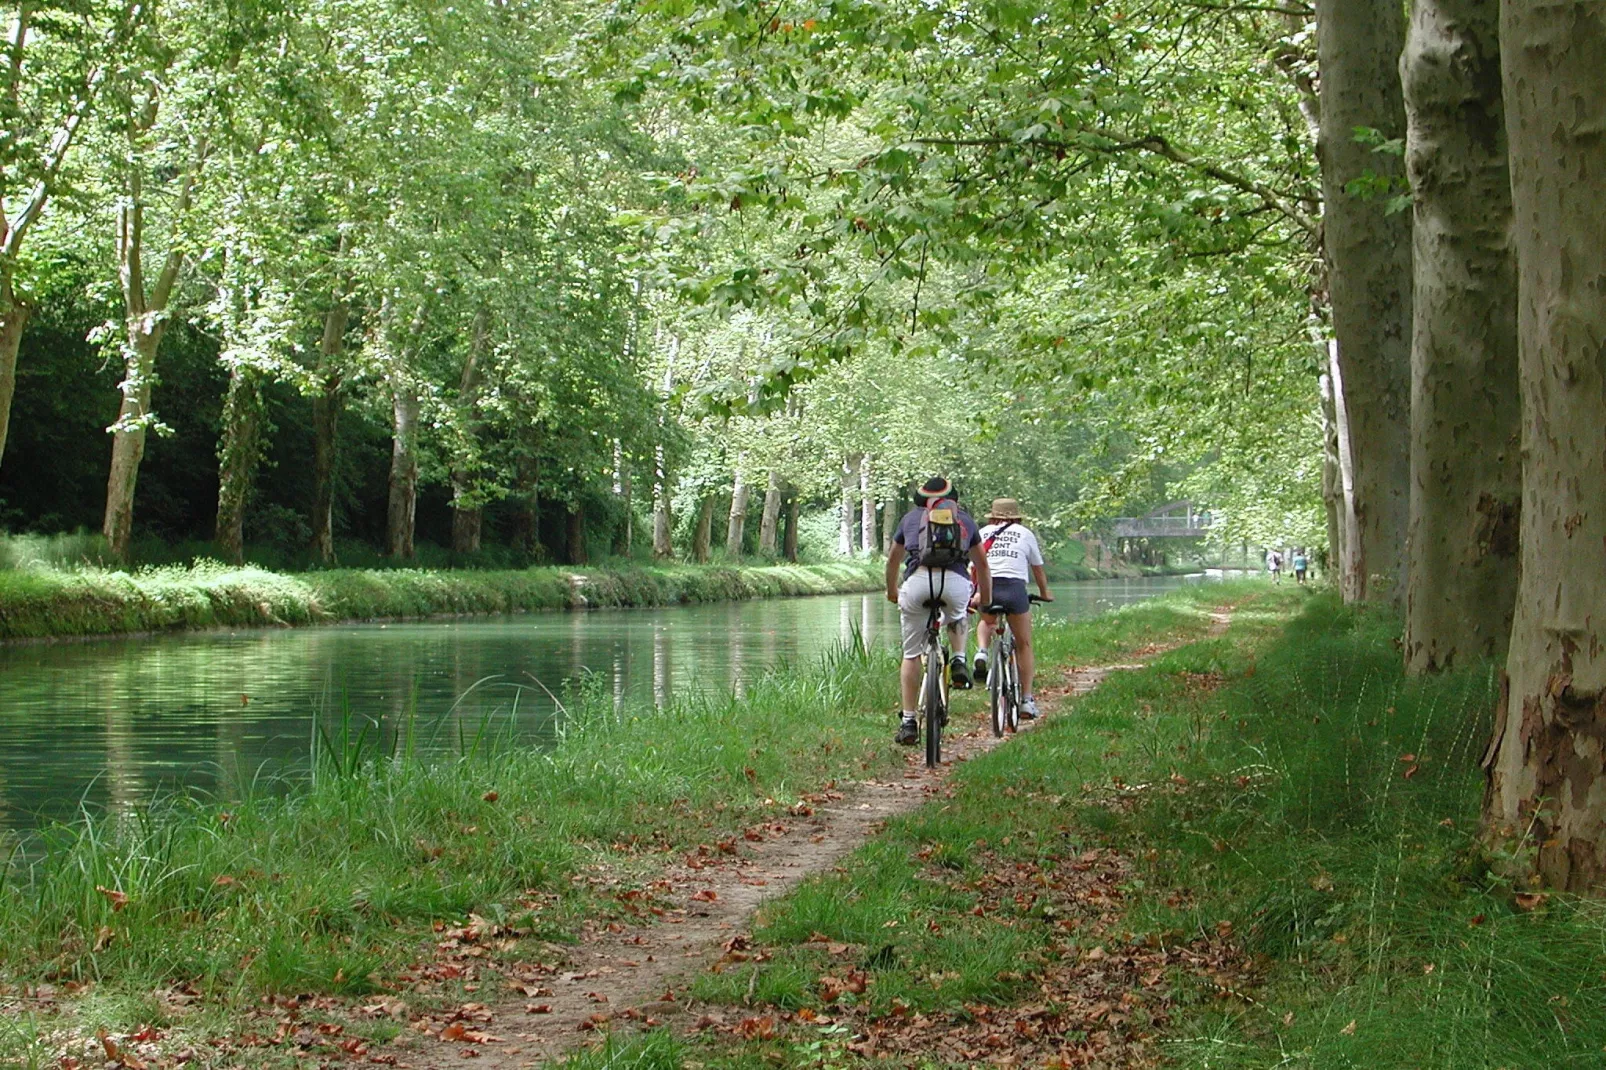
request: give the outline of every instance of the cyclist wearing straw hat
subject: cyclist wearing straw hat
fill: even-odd
[[[993,501],[980,535],[993,579],[993,602],[1004,606],[1010,630],[1013,634],[1022,694],[1020,716],[1024,719],[1034,719],[1038,714],[1033,693],[1035,658],[1032,642],[1031,606],[1027,586],[1028,575],[1035,583],[1042,601],[1051,601],[1042,553],[1036,535],[1022,523],[1023,517],[1018,501],[1011,498],[998,498]],[[986,655],[993,631],[991,618],[983,616],[978,628],[978,651],[974,664],[976,681],[985,680],[987,671]]]

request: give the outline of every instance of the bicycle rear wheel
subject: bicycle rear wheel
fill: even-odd
[[[989,645],[989,667],[988,686],[990,699],[991,725],[995,737],[1002,737],[1008,726],[1008,712],[1005,706],[1004,684],[1005,674],[998,668],[1003,660],[1007,660],[1001,634],[995,634]]]
[[[934,768],[941,763],[941,735],[945,711],[945,690],[943,683],[946,668],[944,655],[940,648],[928,653],[926,660],[926,676],[924,685],[923,706],[925,725],[925,741],[926,765]]]

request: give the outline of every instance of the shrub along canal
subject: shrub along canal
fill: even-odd
[[[232,798],[250,784],[303,769],[317,733],[360,735],[388,747],[404,732],[420,747],[454,750],[489,732],[536,744],[552,739],[565,689],[589,685],[622,699],[662,701],[686,690],[734,688],[781,663],[808,664],[828,649],[861,634],[869,645],[891,647],[896,633],[896,611],[877,594],[868,594],[399,624],[359,624],[152,636],[72,644],[0,646],[0,833],[71,816],[79,807],[129,809],[175,787],[193,787]],[[1050,615],[1080,619],[1173,589],[1191,578],[1170,577],[1061,583]]]

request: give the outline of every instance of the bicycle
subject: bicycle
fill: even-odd
[[[919,697],[919,704],[924,720],[926,765],[935,769],[941,762],[941,733],[948,720],[948,676],[946,671],[948,658],[942,642],[941,604],[936,591],[923,605],[929,610],[925,647],[923,655],[923,674]]]
[[[981,614],[993,616],[994,630],[988,653],[988,680],[992,728],[996,738],[1018,730],[1021,698],[1018,664],[1016,660],[1014,635],[1009,626],[1006,607],[995,602],[981,609]],[[1034,606],[1046,600],[1032,593],[1028,601]]]

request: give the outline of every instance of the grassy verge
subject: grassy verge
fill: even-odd
[[[1542,1068],[1600,1066],[1606,1058],[1605,912],[1594,902],[1538,896],[1494,879],[1474,839],[1481,786],[1478,764],[1496,684],[1489,666],[1430,680],[1405,680],[1394,645],[1398,620],[1344,608],[1327,595],[1261,586],[1253,602],[1239,607],[1231,633],[1162,654],[1145,670],[1119,674],[1032,733],[955,771],[951,798],[892,824],[842,868],[766,909],[755,930],[753,961],[700,979],[698,993],[726,1010],[721,1024],[688,1041],[659,1034],[575,1058],[574,1065],[849,1066],[880,1060],[939,1066],[1013,1056],[1019,1065],[1162,1065],[1195,1068]],[[1120,649],[1127,618],[1178,612],[1192,593],[1102,620],[1091,644],[1082,626],[1043,632],[1048,659],[1088,661]]]
[[[571,608],[637,606],[870,590],[881,585],[880,566],[860,561],[826,565],[705,567],[683,566],[594,569],[533,568],[517,571],[337,570],[292,575],[206,563],[125,572],[96,569],[61,570],[49,568],[0,570],[0,640],[208,628],[295,625],[352,619],[419,618],[442,615],[508,613]]]
[[[200,1038],[237,1033],[264,995],[311,993],[349,997],[412,990],[433,949],[437,927],[482,918],[505,928],[505,958],[541,956],[544,940],[561,940],[620,887],[645,880],[690,846],[713,842],[782,809],[831,779],[903,764],[889,738],[896,678],[891,655],[846,650],[805,671],[781,670],[750,684],[744,695],[686,698],[664,709],[618,708],[599,687],[567,697],[569,712],[558,747],[546,752],[479,741],[454,761],[427,761],[375,754],[362,735],[333,730],[318,750],[313,779],[295,790],[226,803],[180,798],[126,820],[92,819],[52,829],[0,873],[0,1065],[52,1062],[63,1037],[135,1031],[141,1025]],[[483,979],[469,973],[452,982],[458,999]],[[597,889],[584,875],[609,872],[618,884]],[[254,1051],[252,1061],[291,1055]]]

